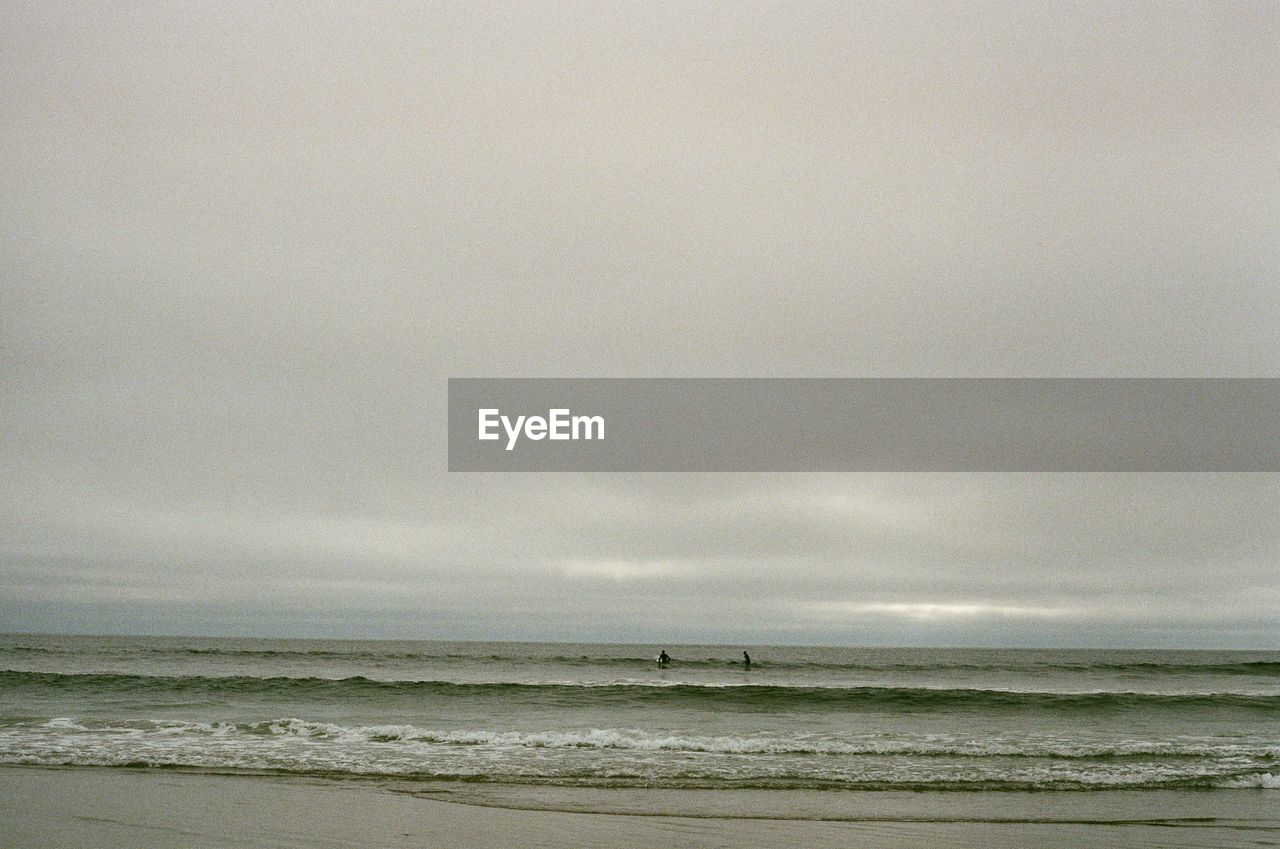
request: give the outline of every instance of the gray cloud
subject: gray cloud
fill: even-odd
[[[925,375],[1276,376],[1280,254],[1276,10],[1268,5],[1134,4],[831,7],[819,4],[470,5],[110,8],[74,3],[0,8],[0,192],[0,628],[413,636],[1275,646],[1278,483],[1273,476],[450,476],[444,472],[444,379],[449,376]]]

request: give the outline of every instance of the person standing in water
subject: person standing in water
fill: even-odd
[[[670,661],[670,656],[666,652],[664,648],[658,657],[657,661],[659,665],[667,665]]]
[[[751,659],[747,651],[743,650],[744,664],[745,667],[751,667]]]

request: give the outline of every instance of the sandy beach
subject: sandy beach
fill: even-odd
[[[0,768],[0,846],[30,849],[202,847],[494,847],[780,847],[995,847],[1277,846],[1280,830],[1270,792],[1166,794],[1164,800],[1143,796],[1151,810],[1118,818],[1105,801],[1088,800],[1101,816],[1077,822],[1052,822],[1055,797],[1070,809],[1072,794],[1049,794],[1033,803],[1047,814],[1041,822],[924,821],[932,815],[954,818],[956,797],[941,801],[921,793],[914,804],[907,793],[898,809],[855,822],[593,813],[502,808],[424,798],[369,781],[286,778],[170,771],[27,767]],[[985,806],[982,797],[964,794],[970,818],[979,820]],[[1176,818],[1154,819],[1171,813],[1165,801],[1179,806]]]

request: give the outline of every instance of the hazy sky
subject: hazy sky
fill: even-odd
[[[1280,475],[449,475],[445,470],[445,379],[450,376],[1280,376],[1280,3],[655,4],[136,4],[7,2],[0,14],[0,630],[95,632],[895,644],[1280,646]]]

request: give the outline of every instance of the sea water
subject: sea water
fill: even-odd
[[[310,640],[55,637],[0,636],[0,763],[17,764],[195,768],[329,776],[369,776],[417,782],[536,788],[758,791],[1073,791],[1266,790],[1280,787],[1280,652],[918,649],[746,646],[324,641]],[[663,648],[673,657],[666,667],[654,662]]]

